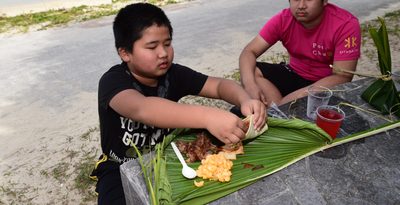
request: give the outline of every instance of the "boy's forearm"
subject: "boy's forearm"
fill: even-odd
[[[145,104],[136,115],[131,117],[135,119],[135,120],[151,125],[163,128],[206,128],[207,117],[212,113],[219,111],[215,108],[209,107],[196,105],[184,104],[178,103],[164,99],[156,97],[147,97],[146,101],[142,103]]]

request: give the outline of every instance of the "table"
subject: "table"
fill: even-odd
[[[308,157],[239,191],[211,203],[209,204],[252,204],[275,205],[296,204],[305,205],[342,204],[400,204],[400,128],[363,139],[334,147]],[[371,107],[359,95],[372,83],[374,79],[367,78],[334,87],[335,92],[329,104],[334,105],[345,100],[351,104],[366,108]],[[348,135],[387,123],[384,119],[374,117],[361,111],[357,111],[349,107],[343,107],[346,114],[346,120],[342,125],[342,129],[338,137]],[[285,114],[307,120],[306,113],[307,98],[302,98],[293,104],[289,103],[279,107]]]
[[[363,139],[334,147],[305,158],[276,173],[268,176],[251,185],[211,203],[211,205],[224,204],[258,204],[273,205],[298,204],[302,205],[337,204],[400,204],[400,129],[395,129]],[[346,106],[342,107],[346,114],[346,118],[338,137],[345,136],[387,123],[384,119],[374,117],[364,112]],[[334,95],[328,104],[333,105],[343,102],[347,102],[365,108],[371,107],[359,96],[375,79],[365,78],[335,87]],[[306,98],[302,98],[293,103],[289,103],[279,107],[286,115],[312,121],[306,117]],[[131,172],[128,170],[122,170],[122,174]]]

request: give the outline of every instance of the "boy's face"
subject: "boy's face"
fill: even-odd
[[[171,65],[174,55],[172,44],[172,39],[169,33],[168,27],[162,26],[153,25],[145,29],[141,38],[134,42],[132,52],[127,52],[123,50],[119,50],[119,53],[124,62],[126,62],[129,68],[138,79],[140,81],[151,81],[163,75],[167,72]]]
[[[327,3],[327,0],[290,0],[290,9],[293,16],[301,23],[307,28],[311,28],[317,25],[320,21],[321,20],[324,7]]]

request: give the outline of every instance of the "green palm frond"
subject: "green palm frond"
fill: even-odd
[[[381,24],[381,26],[378,31],[374,28],[370,28],[369,32],[374,42],[377,49],[378,55],[379,65],[381,74],[387,76],[382,78],[378,79],[373,83],[362,93],[361,97],[366,101],[372,106],[378,110],[383,114],[393,113],[400,117],[400,98],[393,81],[391,78],[391,69],[392,71],[391,56],[388,35],[385,22],[382,18],[378,18]]]
[[[278,171],[302,159],[315,153],[334,146],[365,137],[396,127],[400,127],[400,121],[343,138],[332,140],[331,137],[313,123],[308,122],[297,119],[286,120],[282,119],[268,118],[269,130],[257,138],[244,144],[245,155],[239,155],[237,159],[233,161],[232,176],[231,181],[224,183],[205,180],[204,186],[199,188],[194,186],[194,181],[184,178],[181,174],[181,165],[175,156],[170,146],[165,145],[164,155],[166,162],[166,171],[165,178],[170,186],[167,192],[172,193],[171,200],[167,204],[204,204],[210,202],[227,195],[251,184],[262,178]],[[189,140],[194,140],[196,135],[183,133],[179,134],[173,133],[165,139],[169,141],[182,139]],[[190,163],[191,167],[197,169],[200,163]],[[254,169],[244,167],[245,164],[252,164]]]
[[[380,18],[377,19],[381,22],[381,26],[378,31],[374,28],[369,28],[369,32],[373,40],[378,52],[378,57],[380,70],[383,75],[387,74],[392,71],[391,70],[391,55],[388,36],[386,25],[384,19]]]

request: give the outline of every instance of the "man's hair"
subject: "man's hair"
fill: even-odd
[[[115,40],[115,45],[117,49],[122,48],[128,52],[132,52],[134,42],[141,38],[144,30],[153,25],[162,26],[168,27],[170,33],[171,39],[172,37],[173,30],[169,20],[163,10],[158,7],[151,4],[145,3],[138,3],[134,4],[131,4],[121,9],[116,16],[114,20],[113,27],[114,36]]]

